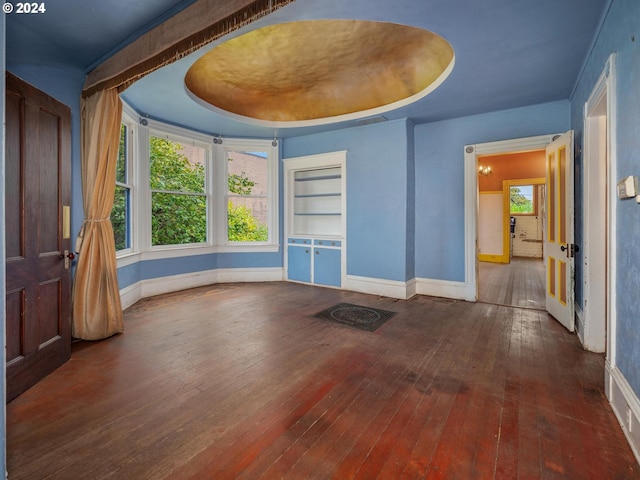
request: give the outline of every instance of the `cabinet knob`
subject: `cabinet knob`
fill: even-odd
[[[309,250],[307,249],[306,248],[305,253],[309,253]]]
[[[321,252],[318,250],[315,251],[316,255],[317,255]]]

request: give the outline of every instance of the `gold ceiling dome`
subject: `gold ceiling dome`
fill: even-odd
[[[186,74],[185,85],[193,98],[214,110],[237,119],[268,126],[298,126],[328,123],[377,115],[413,102],[430,93],[446,79],[454,66],[454,51],[448,42],[438,35],[424,29],[384,22],[352,20],[311,20],[272,25],[249,32],[216,46],[194,63]]]

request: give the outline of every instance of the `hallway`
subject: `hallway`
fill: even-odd
[[[511,263],[506,264],[479,262],[479,302],[492,304],[545,310],[545,270],[543,261],[539,259],[519,258],[511,258]]]

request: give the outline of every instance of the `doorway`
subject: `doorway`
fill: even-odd
[[[544,149],[478,155],[478,301],[487,303],[545,310],[545,269],[543,261],[543,240],[544,190],[546,165]]]
[[[613,367],[615,363],[615,304],[609,301],[615,291],[615,204],[616,200],[615,187],[615,136],[611,134],[615,129],[615,116],[613,112],[615,104],[614,54],[609,59],[603,71],[585,105],[584,114],[584,171],[583,222],[584,240],[583,244],[584,294],[584,308],[582,315],[578,315],[578,335],[585,349],[600,352],[606,352],[609,365]]]
[[[552,140],[552,135],[467,146],[465,150],[465,158],[468,167],[467,175],[473,171],[473,178],[476,188],[473,194],[474,201],[472,208],[477,214],[476,238],[472,238],[474,264],[476,279],[476,300],[489,303],[545,310],[545,269],[542,252],[544,226],[542,221],[544,216],[545,148]],[[529,210],[512,214],[510,205],[512,193],[520,197],[529,197]],[[489,222],[489,227],[494,233],[488,233],[485,222]],[[515,218],[517,225],[511,226],[510,218]],[[513,251],[514,242],[518,247]],[[492,173],[486,174],[487,168]]]

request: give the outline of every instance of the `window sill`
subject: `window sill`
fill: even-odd
[[[280,248],[280,244],[260,245],[255,245],[241,244],[239,245],[207,246],[196,246],[163,248],[157,247],[152,250],[134,253],[126,253],[117,257],[117,267],[120,268],[142,261],[174,258],[221,253],[277,253]]]
[[[124,267],[136,263],[140,261],[140,252],[127,251],[122,253],[116,253],[116,262],[117,268]]]

